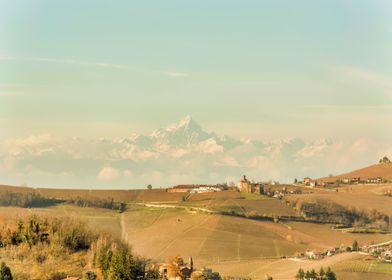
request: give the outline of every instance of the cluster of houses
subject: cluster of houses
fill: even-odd
[[[387,263],[392,263],[392,246],[391,242],[387,242],[379,245],[366,245],[358,249],[364,253],[370,254],[378,259],[379,261]],[[306,259],[312,259],[314,260],[321,259],[345,252],[348,250],[344,247],[336,247],[325,251],[321,251],[316,249],[312,250],[308,250],[304,252],[297,254],[297,258]]]
[[[220,185],[212,185],[192,184],[187,185],[178,185],[167,189],[167,192],[172,193],[200,193],[219,192],[225,189]],[[262,194],[264,193],[264,183],[255,182],[248,180],[245,175],[240,179],[237,185],[237,190],[241,192],[247,193]]]
[[[192,257],[189,258],[189,262],[187,264],[182,257],[177,256],[167,263],[162,263],[158,265],[158,268],[160,279],[165,280],[178,280],[199,279],[206,279],[217,280],[221,278],[218,272],[215,272],[208,268],[203,268],[199,270],[194,268],[193,261]]]
[[[340,185],[341,184],[351,184],[349,185],[358,184],[380,184],[386,182],[386,180],[381,177],[360,178],[361,177],[350,177],[333,180],[318,180],[312,179],[309,177],[305,177],[300,183],[305,186],[314,187],[320,186],[321,187],[336,187]]]
[[[322,251],[316,249],[312,250],[308,250],[305,252],[304,252],[297,254],[297,257],[303,259],[322,259],[326,257],[328,257],[341,253],[345,252],[346,250],[345,248],[337,247]]]
[[[388,244],[383,245],[373,246],[364,246],[361,250],[365,252],[371,254],[379,259],[381,262],[392,263],[392,245],[387,243]]]
[[[167,192],[172,193],[202,193],[217,192],[222,191],[222,188],[214,185],[178,185],[167,189]]]

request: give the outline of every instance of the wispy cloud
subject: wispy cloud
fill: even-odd
[[[165,74],[171,77],[186,77],[189,75],[186,73],[180,72],[176,72],[168,71],[170,72],[166,72]]]
[[[187,73],[172,71],[163,71],[147,69],[133,67],[129,65],[96,61],[89,61],[69,59],[48,58],[38,57],[27,57],[5,56],[0,56],[0,61],[22,61],[42,63],[48,63],[67,64],[71,65],[84,66],[104,68],[120,70],[136,72],[153,74],[164,75],[171,77],[187,77],[188,75]]]
[[[133,70],[132,68],[126,65],[102,62],[96,62],[79,60],[67,59],[61,59],[34,57],[20,57],[6,56],[4,57],[0,57],[0,60],[14,60],[25,61],[40,62],[51,63],[70,64],[82,66],[91,66],[107,68],[119,69],[126,70]]]
[[[336,72],[345,84],[349,85],[354,86],[360,89],[369,89],[368,93],[373,97],[376,93],[381,94],[385,97],[391,101],[392,95],[392,77],[376,71],[369,69],[360,67],[350,66],[343,66],[339,68],[338,67]]]

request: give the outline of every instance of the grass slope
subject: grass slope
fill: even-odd
[[[392,180],[392,163],[387,163],[389,164],[376,164],[363,168],[346,173],[339,175],[328,177],[320,178],[320,180],[329,181],[335,181],[339,179],[346,178],[350,178],[359,177],[363,179],[371,178],[380,177],[390,180]]]

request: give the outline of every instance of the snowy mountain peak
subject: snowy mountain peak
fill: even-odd
[[[182,126],[181,127],[185,126],[189,126],[192,121],[193,123],[193,120],[191,116],[189,115],[185,116],[178,124],[178,126]]]
[[[170,132],[173,132],[181,130],[185,131],[194,131],[199,132],[203,130],[199,124],[195,121],[193,120],[191,116],[188,115],[177,123],[172,125],[168,126],[166,130]]]

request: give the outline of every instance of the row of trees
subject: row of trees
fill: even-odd
[[[335,274],[331,269],[329,266],[326,271],[321,267],[318,273],[313,269],[310,271],[306,271],[306,273],[303,269],[299,269],[298,274],[297,272],[296,279],[299,280],[335,280],[337,279]]]
[[[16,192],[5,191],[0,193],[0,206],[13,206],[26,208],[35,207],[45,207],[57,204],[58,203],[63,201],[61,200],[48,198],[41,195],[35,192],[30,192],[26,193]]]
[[[306,218],[323,222],[341,224],[349,226],[356,226],[378,228],[378,229],[387,230],[390,228],[390,217],[374,209],[370,211],[366,211],[358,209],[346,207],[329,200],[324,200],[320,199],[314,202],[309,202],[303,201],[297,202],[293,202],[294,205]]]
[[[80,207],[93,207],[109,209],[116,210],[120,212],[124,212],[126,209],[126,203],[120,202],[115,202],[113,198],[109,199],[100,199],[96,198],[94,199],[90,199],[78,197],[79,198],[67,200],[68,203],[71,203]]]
[[[75,199],[69,199],[65,200],[45,197],[36,192],[25,192],[27,193],[6,191],[4,192],[0,192],[0,206],[13,206],[26,208],[37,207],[46,207],[65,202],[70,203],[76,205],[80,207],[95,207],[116,210],[122,212],[126,210],[126,203],[120,202],[115,202],[113,198],[107,199],[91,198],[91,199],[79,197]]]

